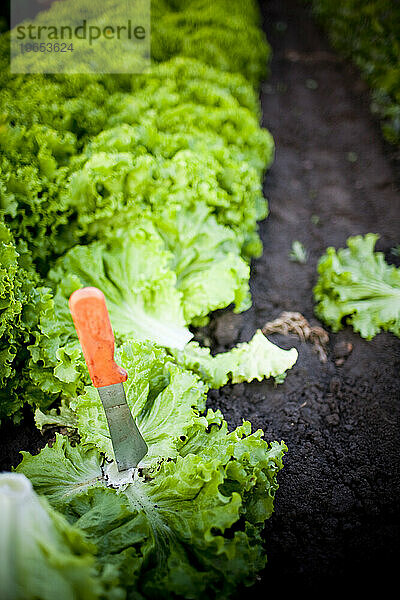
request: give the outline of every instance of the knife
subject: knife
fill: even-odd
[[[115,363],[114,356],[115,342],[104,295],[100,290],[94,287],[87,287],[74,291],[69,300],[69,307],[82,349],[92,383],[96,387],[103,405],[105,412],[118,471],[123,471],[137,466],[147,453],[148,447],[137,426],[127,403],[123,384],[128,378],[127,372]]]

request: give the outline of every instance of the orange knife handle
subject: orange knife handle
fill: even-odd
[[[97,388],[124,382],[127,378],[127,373],[124,369],[117,365],[114,359],[115,342],[104,295],[100,290],[94,287],[87,287],[74,291],[69,300],[69,306],[78,336],[93,385]]]

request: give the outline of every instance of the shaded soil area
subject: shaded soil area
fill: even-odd
[[[297,346],[300,360],[281,386],[267,382],[233,386],[213,393],[209,403],[221,409],[232,426],[240,424],[243,417],[264,430],[266,440],[283,439],[288,447],[275,504],[275,513],[266,525],[265,538],[269,562],[259,584],[248,593],[254,598],[287,591],[328,593],[333,591],[359,591],[363,583],[382,590],[396,579],[397,555],[400,549],[400,340],[389,334],[380,334],[368,343],[348,328],[337,334],[330,334],[327,363],[322,363],[311,345],[291,336],[272,335],[268,338],[286,348]],[[219,351],[236,338],[247,341],[255,329],[278,317],[282,311],[299,311],[314,325],[322,325],[314,318],[312,289],[317,279],[316,264],[327,246],[343,247],[348,236],[373,232],[381,234],[377,247],[393,263],[391,248],[400,242],[400,198],[396,166],[369,111],[369,94],[356,71],[336,57],[322,32],[313,22],[303,4],[290,0],[268,0],[263,8],[267,36],[273,48],[271,75],[262,90],[263,123],[273,134],[276,144],[276,160],[265,180],[265,192],[270,202],[270,217],[260,226],[265,254],[253,264],[252,282],[253,308],[244,315],[231,317],[223,313],[213,326]],[[302,241],[308,253],[307,264],[292,263],[288,258],[293,240]]]
[[[330,334],[326,363],[321,362],[312,345],[292,336],[273,334],[268,338],[286,348],[296,346],[300,359],[281,386],[268,382],[231,386],[210,393],[209,405],[222,410],[231,427],[241,424],[243,417],[265,431],[266,440],[283,439],[288,447],[274,511],[264,530],[269,563],[256,586],[245,593],[256,599],[287,591],[307,592],[358,591],[362,583],[379,587],[381,594],[395,579],[396,554],[400,549],[400,388],[399,384],[400,340],[389,334],[381,334],[368,343],[348,328],[337,334]],[[260,226],[265,252],[252,266],[253,308],[243,315],[218,312],[205,333],[212,339],[214,351],[224,351],[238,341],[248,341],[256,330],[286,311],[298,311],[313,325],[322,325],[314,318],[312,289],[316,282],[316,263],[328,245],[343,246],[350,235],[372,232],[381,234],[377,247],[393,262],[390,249],[400,242],[400,197],[395,165],[381,137],[379,126],[370,115],[368,91],[355,70],[336,56],[302,4],[291,0],[268,0],[263,7],[266,33],[274,51],[270,77],[262,89],[263,124],[272,132],[276,143],[276,160],[265,180],[265,191],[270,203],[270,217]],[[0,471],[18,463],[19,449],[35,451],[46,442],[35,430],[29,414],[21,426],[1,428]],[[309,256],[305,265],[289,261],[289,253],[294,239],[303,243]]]

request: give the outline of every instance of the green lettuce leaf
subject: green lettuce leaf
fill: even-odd
[[[154,65],[152,69],[147,72],[132,79],[131,84],[131,91],[137,94],[145,90],[149,98],[153,98],[153,106],[157,104],[154,100],[158,91],[162,94],[162,105],[175,103],[178,95],[186,102],[194,102],[210,106],[223,106],[227,107],[240,106],[248,109],[256,116],[260,117],[260,104],[257,92],[241,74],[224,72],[197,59],[177,55],[170,59]]]
[[[76,246],[63,257],[49,275],[49,279],[56,284],[63,283],[68,279],[73,287],[95,286],[101,289],[105,295],[112,325],[116,336],[121,341],[131,338],[142,340],[151,339],[162,345],[181,348],[191,339],[192,335],[186,328],[181,303],[181,295],[176,288],[176,277],[168,267],[169,254],[164,250],[162,242],[150,224],[144,222],[141,227],[123,231],[106,246],[99,242],[86,246]]]
[[[258,97],[250,85],[240,75],[226,74],[191,59],[178,57],[154,67],[148,72],[133,79],[131,93],[110,95],[108,111],[110,115],[108,126],[113,127],[125,123],[135,126],[137,138],[151,151],[161,145],[164,136],[175,134],[186,134],[191,144],[196,144],[196,138],[210,139],[209,147],[214,146],[217,138],[227,147],[237,153],[236,155],[256,169],[260,178],[273,157],[274,144],[270,133],[259,126],[260,110]],[[183,127],[182,114],[184,114],[187,127]],[[153,144],[157,138],[159,144]]]
[[[16,320],[21,318],[21,314],[23,306],[22,299],[22,280],[18,278],[19,273],[18,260],[18,254],[13,240],[11,234],[4,224],[0,220],[0,335],[0,355],[2,359],[0,365],[0,381],[3,386],[6,381],[13,373],[12,365],[16,355],[17,348],[14,341],[15,335],[13,332]]]
[[[38,497],[34,491],[31,483],[24,475],[15,473],[1,473],[0,478],[0,528],[2,533],[0,537],[0,595],[3,600],[17,600],[21,598],[25,600],[54,600],[55,595],[61,600],[95,600],[101,597],[103,589],[97,576],[93,554],[95,548],[78,529],[70,524],[50,506],[46,498]]]
[[[266,338],[259,329],[249,343],[241,343],[228,352],[212,355],[209,348],[202,347],[196,342],[191,342],[181,351],[171,351],[178,363],[196,373],[212,388],[218,388],[228,383],[250,382],[255,379],[259,381],[265,378],[274,377],[277,382],[282,382],[286,375],[286,371],[294,366],[297,360],[298,354],[297,349],[284,350],[275,345]]]
[[[171,255],[169,266],[176,273],[177,281],[176,286],[182,294],[182,302],[186,323],[203,322],[211,312],[233,304],[235,312],[241,312],[250,308],[251,300],[249,288],[250,268],[240,255],[240,243],[232,230],[219,224],[213,215],[210,215],[206,205],[199,204],[192,210],[159,211],[156,227]]]
[[[32,384],[32,388],[29,395],[34,395],[39,391],[47,397],[49,406],[62,395],[67,397],[71,397],[86,384],[90,383],[88,372],[72,320],[68,305],[68,299],[72,292],[80,287],[79,282],[67,278],[53,296],[51,288],[43,288],[42,301],[38,306],[38,326],[34,334],[34,340],[28,347],[30,356],[28,364],[29,377]]]
[[[332,247],[328,248],[325,255],[321,257],[318,266],[319,279],[314,289],[314,296],[317,303],[315,309],[316,315],[335,331],[341,330],[346,322],[363,337],[369,340],[382,330],[389,331],[400,337],[400,269],[386,263],[382,252],[373,252],[379,235],[370,233],[363,236],[355,236],[348,239],[346,248],[337,251]]]

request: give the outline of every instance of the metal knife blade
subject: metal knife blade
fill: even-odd
[[[121,471],[137,466],[148,452],[148,447],[142,436],[127,404],[123,382],[111,385],[97,388],[101,400],[105,411],[118,470]]]

